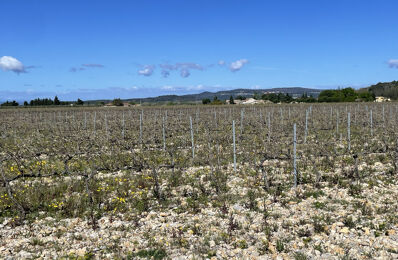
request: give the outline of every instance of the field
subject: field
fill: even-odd
[[[7,258],[124,259],[150,258],[157,259],[370,259],[398,259],[398,103],[345,103],[341,104],[307,104],[242,106],[176,106],[121,108],[56,108],[0,109],[0,258]]]

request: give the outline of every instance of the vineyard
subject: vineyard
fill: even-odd
[[[161,258],[218,259],[398,259],[398,103],[343,103],[339,104],[308,104],[236,106],[175,106],[120,108],[35,108],[0,110],[0,257],[30,258],[113,259]]]

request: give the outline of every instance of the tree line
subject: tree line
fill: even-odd
[[[385,82],[381,83],[381,82],[371,86],[368,88],[363,90],[373,93],[376,96],[382,96],[388,98],[392,98],[390,99],[397,100],[398,98],[398,81],[393,81],[391,82]]]
[[[368,91],[362,91],[364,90],[357,91],[352,88],[346,88],[342,89],[332,90],[327,90],[321,91],[318,97],[316,98],[311,95],[303,94],[299,97],[295,98],[288,94],[280,93],[266,93],[262,94],[256,93],[253,96],[254,99],[259,100],[269,101],[273,103],[288,103],[297,102],[301,103],[330,102],[370,102],[375,100],[375,93]],[[225,104],[226,102],[218,99],[217,97],[214,97],[213,101],[207,98],[202,100],[202,104]],[[232,95],[229,100],[229,104],[235,104],[235,100]],[[236,99],[245,100],[247,97],[237,96]]]
[[[55,95],[54,99],[48,98],[37,98],[29,101],[24,101],[23,106],[53,106],[72,105],[70,104],[79,105],[84,105],[84,101],[82,101],[79,97],[76,102],[66,101],[60,101],[58,97],[56,96]],[[13,106],[19,106],[19,103],[14,100],[15,101],[7,101],[1,104],[2,107]]]
[[[376,96],[388,97],[392,99],[398,99],[398,81],[392,81],[394,82],[383,83],[379,83],[370,87],[365,89],[361,89],[357,91],[352,88],[346,88],[334,90],[322,90],[317,98],[310,95],[309,96],[305,93],[300,96],[301,97],[295,98],[289,94],[279,93],[263,93],[265,94],[255,93],[253,96],[254,99],[259,100],[269,101],[273,103],[290,103],[295,102],[304,103],[327,102],[369,102],[374,101]],[[66,101],[60,101],[56,95],[54,99],[48,98],[41,99],[39,98],[34,99],[29,102],[25,101],[22,106],[42,106],[75,105],[84,105],[84,103],[79,97],[76,102]],[[221,105],[226,104],[226,100],[221,100],[216,96],[212,99],[206,98],[202,100],[202,104]],[[19,106],[19,103],[15,101],[7,101],[1,104],[2,107],[13,106]],[[240,96],[234,97],[230,95],[229,104],[235,104],[235,99],[244,100],[248,97]],[[120,97],[112,101],[113,106],[123,106],[124,104]],[[136,103],[130,102],[134,105]]]

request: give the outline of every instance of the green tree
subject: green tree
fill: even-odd
[[[345,88],[341,90],[343,102],[353,102],[357,99],[358,95],[353,88]]]
[[[220,105],[226,103],[224,102],[220,100],[219,100],[217,96],[214,96],[213,101],[210,103],[213,105]]]
[[[362,101],[366,102],[370,102],[375,100],[375,94],[370,92],[362,92],[360,93],[359,94],[359,99]]]
[[[340,102],[340,99],[338,93],[339,90],[325,90],[321,92],[318,98],[318,101],[321,102]]]
[[[319,103],[320,102],[353,102],[357,100],[359,95],[353,88],[348,88],[340,89],[340,88],[336,90],[325,90],[321,92],[318,98]]]
[[[254,99],[259,100],[261,99],[261,94],[260,94],[257,92],[255,92],[253,96]]]
[[[232,95],[231,95],[229,100],[230,100],[229,104],[235,104],[234,100]]]
[[[84,103],[79,97],[76,102],[77,105],[84,105]]]
[[[14,100],[14,101],[11,102],[7,101],[1,104],[1,106],[19,106],[19,103]]]
[[[120,98],[115,98],[112,102],[113,105],[116,106],[123,106],[124,105]]]
[[[38,98],[30,101],[30,106],[47,106],[54,105],[54,101],[51,99],[46,98],[42,99]]]
[[[61,103],[57,96],[55,96],[54,101],[54,105],[60,105]]]
[[[206,99],[202,99],[202,104],[206,104],[204,105],[209,104],[211,103],[211,100],[208,98],[204,98]]]
[[[375,96],[381,96],[393,99],[395,100],[398,99],[398,81],[394,81],[390,82],[381,82],[371,86],[367,89],[366,90],[370,92]]]

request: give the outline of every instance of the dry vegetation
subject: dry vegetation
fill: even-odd
[[[226,106],[156,107],[137,109],[126,108],[10,109],[0,110],[0,174],[0,258],[58,258],[73,259],[108,258],[131,259],[143,258],[242,259],[398,259],[398,189],[397,104],[351,104],[254,106],[250,107]],[[298,184],[294,189],[293,162],[293,123],[297,124],[297,168]],[[236,124],[236,171],[234,165],[232,120]],[[351,117],[349,137],[347,128],[348,113]]]

